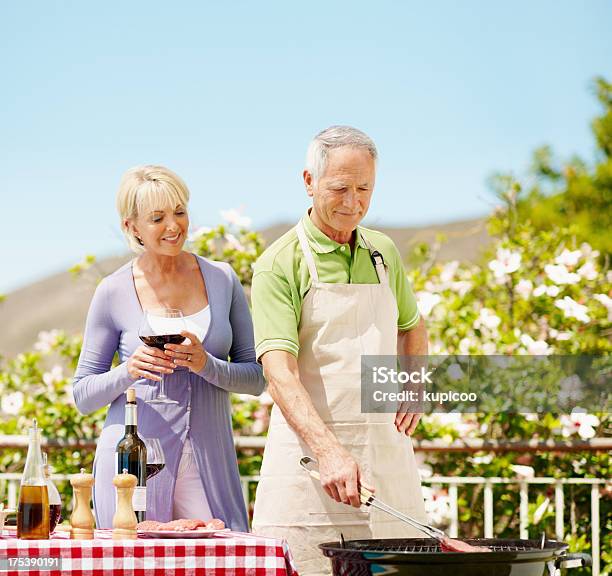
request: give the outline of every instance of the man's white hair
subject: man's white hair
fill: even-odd
[[[365,148],[376,162],[378,155],[376,147],[371,138],[361,131],[355,128],[348,126],[331,126],[315,136],[309,145],[306,158],[306,169],[312,175],[314,185],[324,175],[327,165],[329,150],[347,146],[355,148]]]

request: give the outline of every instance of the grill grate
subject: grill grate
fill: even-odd
[[[391,544],[387,543],[385,544],[373,542],[366,542],[350,541],[346,543],[346,549],[351,550],[358,550],[376,552],[398,552],[409,553],[413,552],[428,553],[440,553],[442,549],[437,545],[421,545],[397,543]],[[495,545],[485,544],[491,551],[498,552],[531,551],[537,548],[519,545]]]

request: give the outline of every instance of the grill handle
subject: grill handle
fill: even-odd
[[[592,562],[592,559],[590,555],[585,553],[572,553],[570,554],[566,554],[557,558],[555,561],[555,567],[558,568],[565,568],[565,569],[591,566]]]

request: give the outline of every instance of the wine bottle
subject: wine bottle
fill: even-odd
[[[33,426],[29,430],[29,444],[24,471],[21,482],[17,518],[17,537],[21,539],[49,539],[49,510],[48,491],[43,471],[43,462],[41,450],[40,431],[37,426],[36,419],[33,419]]]
[[[146,517],[146,472],[147,457],[146,446],[137,433],[137,408],[135,390],[131,388],[126,392],[125,419],[125,434],[116,446],[116,459],[118,472],[125,469],[137,478],[138,482],[133,495],[132,504],[138,522],[144,521]]]

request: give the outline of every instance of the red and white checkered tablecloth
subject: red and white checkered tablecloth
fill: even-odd
[[[112,530],[96,530],[94,540],[70,540],[69,533],[56,532],[50,540],[19,540],[5,530],[4,536],[0,538],[0,558],[31,557],[61,557],[62,570],[36,569],[3,571],[0,567],[0,574],[11,576],[239,576],[299,576],[285,541],[236,532],[221,532],[210,538],[112,540]]]

